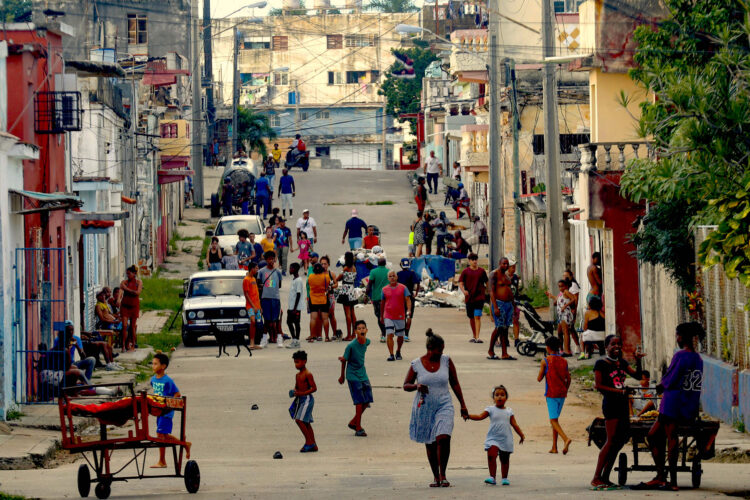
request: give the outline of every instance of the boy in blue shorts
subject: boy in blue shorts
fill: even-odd
[[[565,434],[559,423],[559,419],[571,381],[567,360],[560,355],[560,340],[556,337],[552,336],[546,339],[546,349],[547,355],[541,362],[537,382],[545,381],[545,394],[550,422],[552,429],[552,447],[548,453],[558,454],[557,444],[558,436],[563,439],[564,446],[562,451],[564,455],[568,453],[572,440]]]
[[[152,360],[152,370],[154,373],[150,381],[152,387],[156,396],[180,398],[181,394],[178,388],[174,382],[165,372],[169,364],[169,358],[166,354],[160,353],[156,353]],[[162,416],[157,417],[157,438],[173,441],[178,441],[171,434],[173,426],[173,420],[174,411]],[[165,448],[159,448],[159,461],[150,468],[166,468],[167,466],[165,459]],[[191,443],[187,442],[186,447],[186,457],[190,459],[190,453]]]
[[[348,427],[355,431],[355,436],[366,437],[367,435],[361,425],[362,414],[370,405],[373,401],[372,388],[365,367],[365,353],[371,341],[366,338],[368,329],[364,320],[358,320],[355,324],[356,338],[347,345],[343,356],[338,358],[341,362],[341,375],[338,381],[342,384],[347,380],[350,392],[355,409],[355,417],[349,422]]]
[[[296,398],[290,410],[292,418],[299,427],[305,438],[305,443],[300,452],[304,453],[318,451],[313,430],[311,424],[313,423],[312,412],[314,405],[314,399],[313,394],[317,389],[313,376],[306,366],[307,360],[307,352],[298,349],[293,355],[295,367],[298,371],[295,380],[295,388],[289,392],[291,396]]]

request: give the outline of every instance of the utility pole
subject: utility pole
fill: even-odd
[[[382,145],[381,166],[381,170],[387,170],[387,165],[386,163],[387,159],[387,124],[386,105],[384,102],[382,110]]]
[[[512,133],[513,142],[512,153],[512,160],[514,175],[514,197],[513,197],[516,232],[515,236],[516,242],[515,248],[516,252],[516,261],[520,262],[521,233],[520,209],[517,204],[522,192],[520,174],[519,143],[519,139],[520,119],[518,105],[517,85],[515,69],[515,61],[509,59],[509,79],[511,83],[512,125],[513,128]]]
[[[294,98],[295,106],[295,134],[300,134],[300,97],[298,84],[298,80],[295,78],[294,83],[295,100]]]
[[[192,47],[191,67],[192,91],[191,124],[192,128],[191,145],[191,165],[194,172],[194,204],[203,207],[204,203],[204,196],[203,173],[204,159],[202,141],[202,125],[201,114],[202,110],[201,95],[202,88],[199,40],[199,14],[197,2],[193,2],[192,15],[191,43]]]
[[[238,141],[238,117],[239,95],[238,68],[238,39],[239,39],[237,26],[233,27],[233,83],[232,106],[232,155],[237,151]]]
[[[497,21],[490,23],[489,35],[490,41],[489,79],[490,91],[490,111],[489,146],[490,155],[489,168],[489,245],[490,249],[489,256],[489,264],[491,269],[498,265],[503,252],[503,225],[504,191],[502,181],[500,155],[502,143],[500,129],[501,119],[499,97],[499,74]],[[498,11],[498,0],[491,0],[491,11]]]
[[[548,286],[550,290],[554,290],[556,281],[561,278],[564,270],[562,237],[563,231],[560,168],[558,155],[560,146],[558,126],[557,105],[557,83],[554,63],[545,61],[543,71],[543,99],[545,164],[547,172],[546,186],[547,216],[549,231],[549,246],[550,264],[548,278]],[[554,56],[554,10],[552,6],[552,0],[542,0],[542,26],[543,58]]]
[[[207,85],[206,100],[207,130],[207,142],[212,143],[214,136],[214,128],[216,109],[215,111],[212,66],[212,53],[211,4],[210,0],[203,0],[203,29],[204,51],[204,78]]]

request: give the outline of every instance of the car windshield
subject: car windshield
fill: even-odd
[[[238,231],[245,228],[250,233],[259,234],[263,234],[263,228],[261,227],[259,219],[255,219],[235,220],[230,220],[220,221],[216,228],[215,234],[216,236],[237,235]]]
[[[243,296],[243,277],[238,276],[236,277],[216,277],[198,278],[191,280],[188,295],[188,297],[218,296],[221,295],[234,295]]]

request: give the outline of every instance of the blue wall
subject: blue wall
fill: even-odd
[[[740,417],[744,419],[745,427],[746,431],[750,429],[750,371],[747,370],[739,373],[739,409]]]
[[[720,419],[725,422],[732,423],[733,383],[733,375],[736,370],[735,367],[721,361],[702,355],[704,366],[703,390],[701,396],[701,402],[703,410],[710,415]],[[745,392],[745,405],[749,404],[746,399],[750,398],[750,393]]]
[[[300,107],[300,114],[307,113],[308,119],[300,122],[300,132],[303,137],[307,137],[322,135],[334,136],[347,135],[382,134],[382,108],[358,108],[354,107],[340,108],[319,108]],[[265,111],[273,126],[273,115],[289,113],[280,117],[280,127],[273,127],[280,137],[292,137],[295,132],[295,109],[293,106],[285,110]],[[315,115],[322,110],[329,113],[329,118],[320,118]],[[393,125],[393,119],[387,116],[387,128]]]

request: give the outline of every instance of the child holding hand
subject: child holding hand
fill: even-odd
[[[508,397],[507,389],[502,385],[497,385],[492,392],[492,397],[494,401],[494,406],[488,406],[481,414],[475,415],[471,414],[463,418],[478,421],[490,418],[490,425],[485,442],[485,448],[487,452],[489,472],[490,476],[484,482],[490,485],[496,485],[497,458],[499,457],[501,465],[502,485],[509,485],[508,475],[510,455],[513,451],[512,427],[520,437],[519,445],[524,442],[525,436],[516,421],[512,409],[504,407]]]
[[[311,242],[303,231],[302,233],[302,238],[297,241],[298,248],[299,252],[299,259],[301,262],[301,269],[307,269],[310,261],[310,251],[312,247],[312,240]]]

